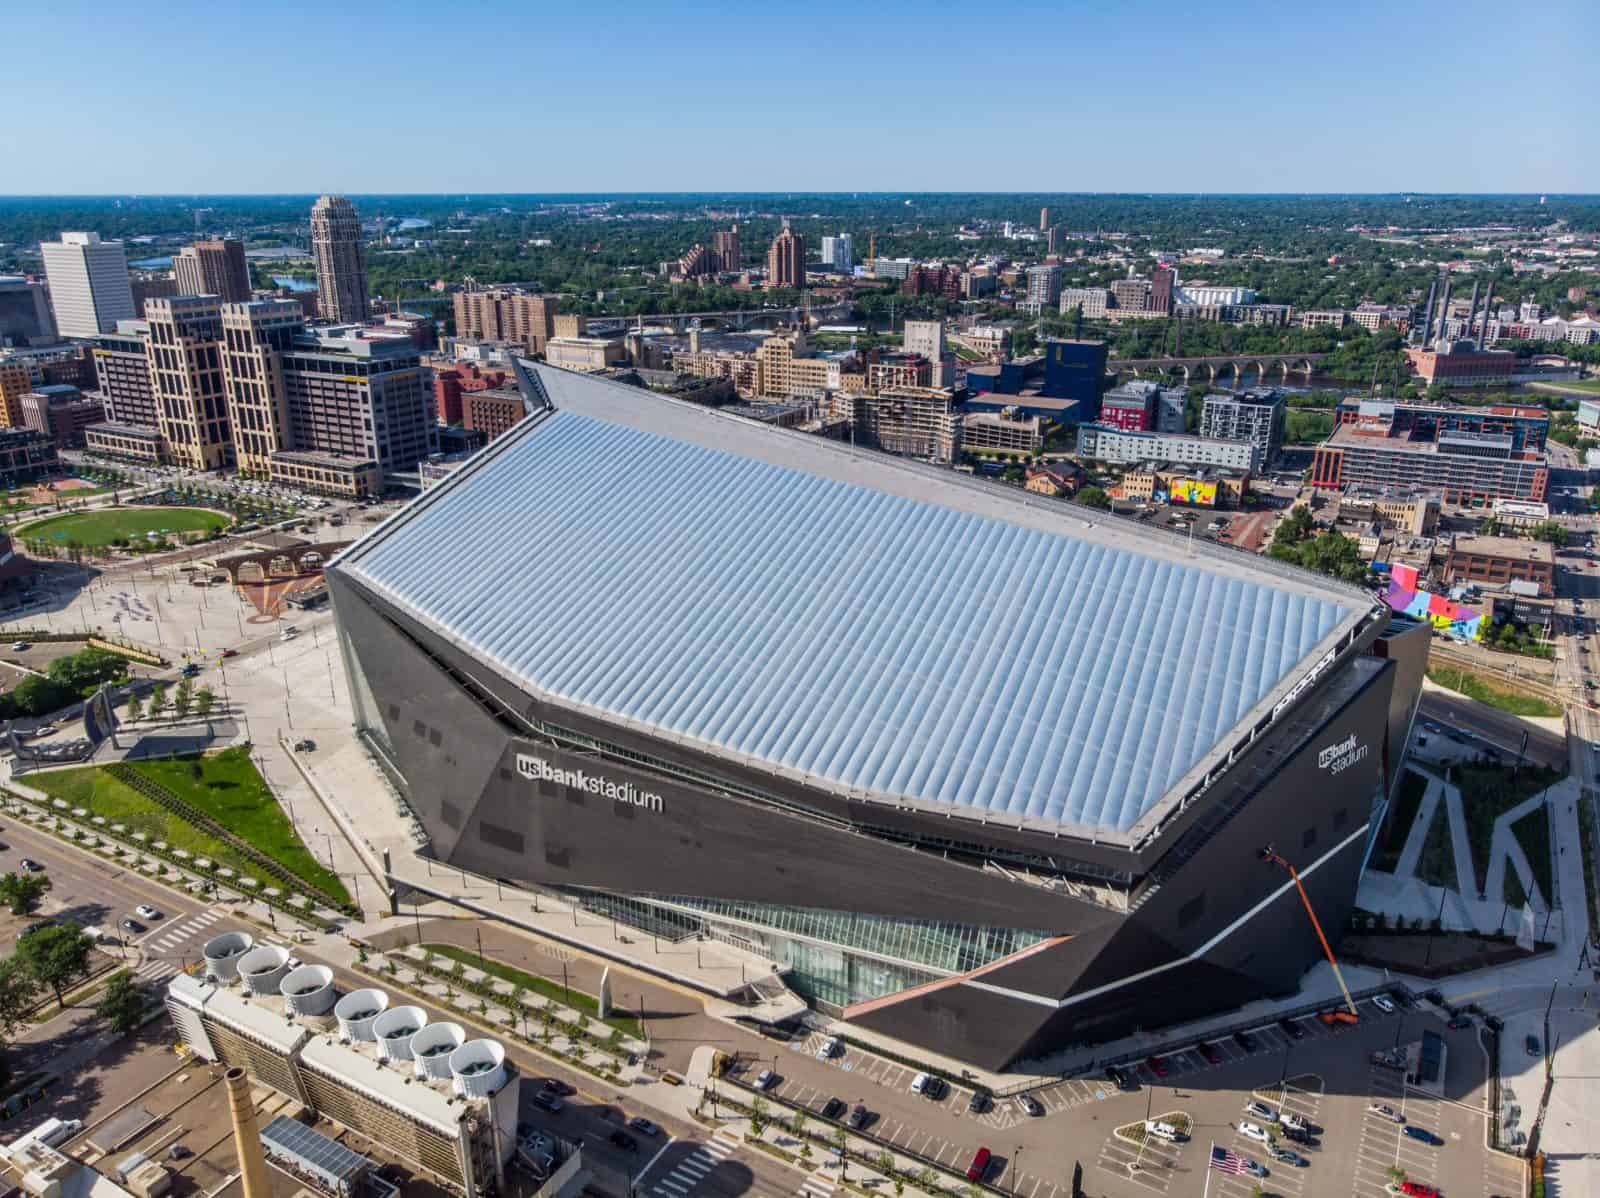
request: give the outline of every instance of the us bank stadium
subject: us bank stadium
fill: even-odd
[[[1325,927],[1343,928],[1415,709],[1427,650],[1427,628],[1395,619],[1373,594],[1248,555],[1163,534],[1135,522],[586,376],[527,363],[520,372],[530,415],[468,464],[340,557],[328,572],[359,728],[406,792],[444,862],[554,892],[648,932],[719,938],[779,961],[785,984],[815,1006],[866,1028],[990,1068],[1288,992],[1320,953],[1293,883],[1261,853],[1270,844],[1298,870]]]

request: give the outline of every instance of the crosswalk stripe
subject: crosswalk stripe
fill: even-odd
[[[687,1192],[687,1187],[672,1181],[668,1178],[664,1178],[656,1183],[656,1188],[658,1192],[665,1190],[676,1194],[681,1195]]]
[[[681,1170],[700,1175],[710,1172],[715,1166],[715,1162],[709,1162],[694,1156],[692,1156],[680,1161],[674,1172]]]

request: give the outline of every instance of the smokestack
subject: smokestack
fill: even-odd
[[[1442,294],[1440,305],[1437,335],[1430,329],[1429,340],[1434,341],[1443,338],[1445,329],[1449,314],[1449,309],[1452,287],[1452,280],[1446,278]]]
[[[1485,296],[1483,311],[1476,340],[1476,349],[1480,350],[1484,349],[1488,320],[1489,320],[1494,291],[1494,280],[1490,279]]]
[[[243,1182],[244,1198],[271,1198],[272,1188],[261,1144],[248,1075],[242,1067],[230,1067],[224,1075],[239,1167]]]
[[[1469,303],[1469,311],[1465,329],[1466,339],[1470,339],[1472,335],[1471,331],[1474,318],[1476,314],[1479,291],[1479,282],[1475,277]]]
[[[1431,281],[1422,320],[1419,326],[1414,326],[1412,331],[1414,340],[1424,345],[1428,339],[1433,317],[1438,285],[1438,280],[1437,276]],[[1419,332],[1421,337],[1416,337]]]

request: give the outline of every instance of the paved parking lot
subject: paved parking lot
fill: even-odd
[[[1067,1198],[1074,1163],[1083,1165],[1087,1190],[1097,1195],[1191,1194],[1204,1185],[1210,1145],[1223,1145],[1269,1169],[1264,1191],[1296,1198],[1341,1194],[1380,1198],[1394,1166],[1451,1196],[1483,1198],[1520,1193],[1520,1164],[1484,1150],[1482,1105],[1485,1065],[1475,1029],[1450,1032],[1432,1011],[1386,1013],[1364,1001],[1358,1026],[1301,1018],[1291,1031],[1270,1020],[1248,1030],[1245,1037],[1210,1037],[1129,1067],[1130,1089],[1123,1092],[1099,1076],[1067,1079],[1031,1092],[1045,1113],[1030,1117],[1013,1098],[1001,1098],[980,1115],[968,1111],[969,1088],[955,1085],[936,1100],[909,1092],[915,1069],[849,1046],[826,1062],[814,1056],[825,1036],[812,1032],[749,1062],[751,1074],[770,1066],[780,1076],[773,1093],[817,1113],[830,1098],[863,1103],[875,1114],[866,1131],[885,1141],[949,1167],[963,1168],[980,1145],[995,1154],[989,1182],[1026,1198]],[[1311,1144],[1284,1144],[1309,1161],[1301,1167],[1271,1159],[1266,1146],[1238,1132],[1251,1096],[1275,1092],[1286,1077],[1292,1079],[1281,1104],[1312,1126]],[[1371,1052],[1419,1039],[1424,1029],[1440,1032],[1450,1047],[1444,1100],[1403,1086],[1399,1073],[1370,1064]],[[1147,1107],[1154,1112],[1182,1111],[1194,1122],[1192,1138],[1177,1145],[1154,1140],[1143,1148],[1115,1136],[1114,1128],[1143,1120]],[[1435,1146],[1405,1135],[1399,1125],[1367,1111],[1372,1103],[1387,1103],[1443,1142]],[[1216,1173],[1212,1193],[1247,1198],[1257,1179]]]

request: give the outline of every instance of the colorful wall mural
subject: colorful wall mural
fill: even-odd
[[[1436,629],[1453,638],[1466,641],[1482,640],[1484,615],[1472,608],[1452,602],[1443,596],[1419,589],[1417,569],[1396,563],[1391,569],[1388,586],[1383,596],[1385,603],[1394,610],[1428,622]]]

